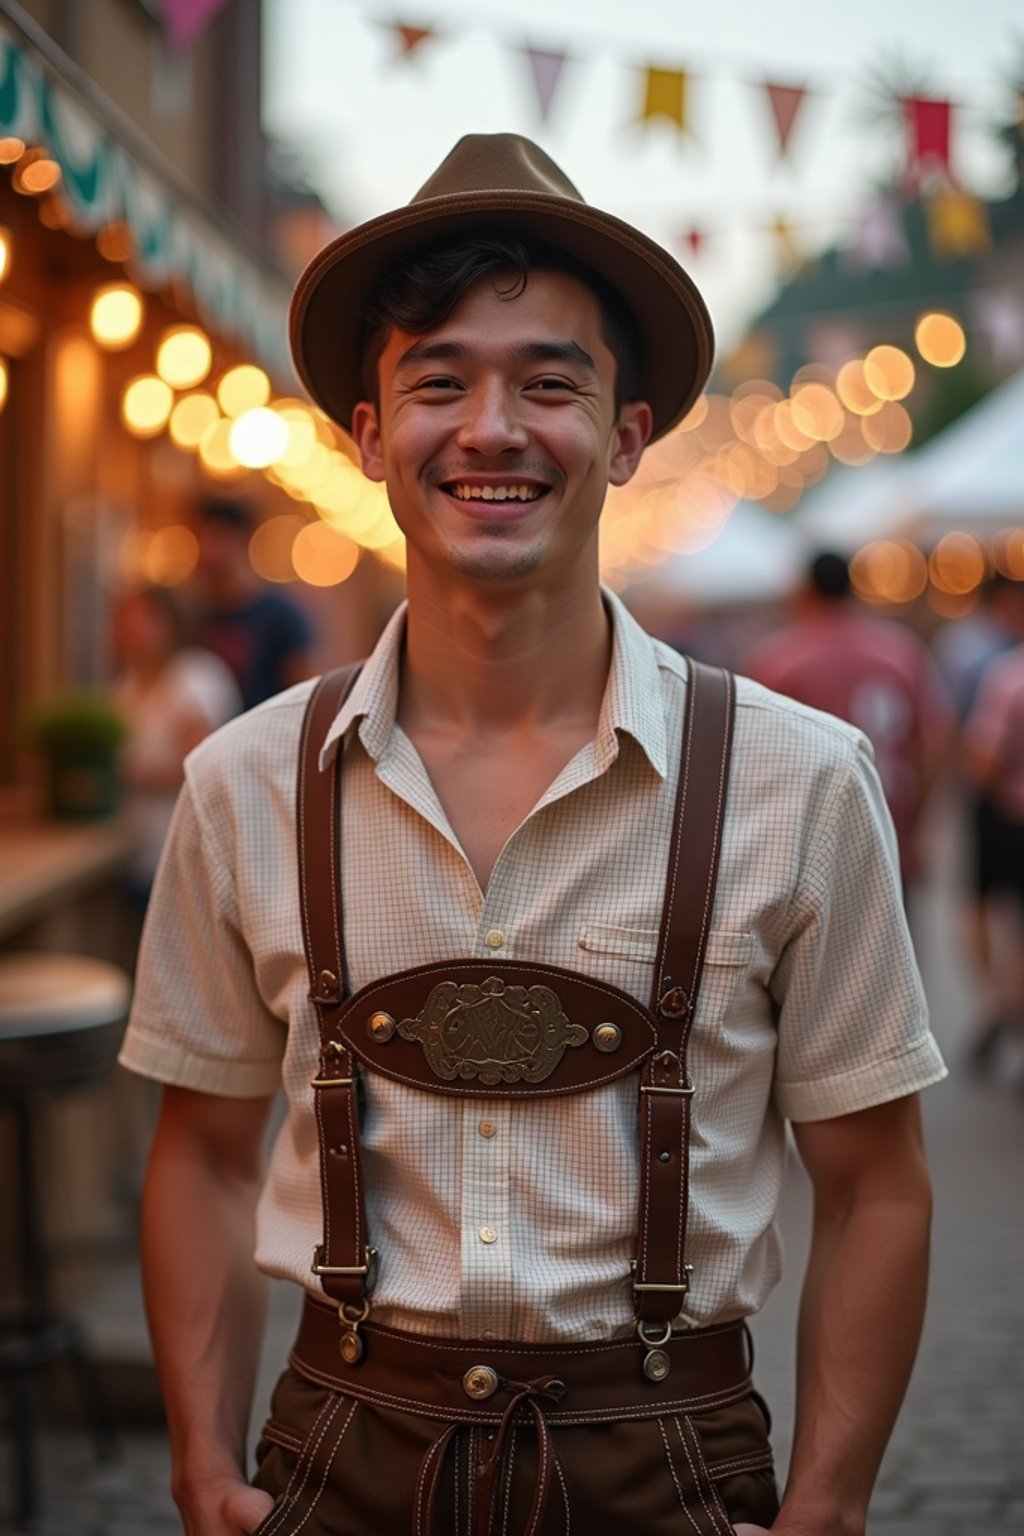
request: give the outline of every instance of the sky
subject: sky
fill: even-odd
[[[814,6],[802,0],[635,0],[616,5],[609,0],[422,0],[266,0],[265,123],[273,138],[300,151],[327,206],[343,228],[407,202],[463,133],[513,131],[533,137],[555,158],[590,202],[631,222],[672,249],[704,290],[723,349],[728,349],[776,289],[778,268],[770,226],[783,216],[808,252],[847,236],[875,186],[901,164],[901,131],[878,107],[877,77],[920,82],[924,93],[956,101],[953,166],[966,189],[991,198],[1009,190],[1006,160],[990,129],[1012,112],[1011,80],[1024,80],[1024,7],[1019,0],[842,0]],[[681,138],[669,123],[639,124],[643,71],[648,66],[687,70],[690,131]],[[809,87],[786,158],[779,158],[764,82]],[[570,54],[547,122],[540,121],[524,47]],[[438,35],[403,60],[387,27],[395,22],[433,28]],[[683,247],[680,236],[693,227],[707,234],[696,256]]]

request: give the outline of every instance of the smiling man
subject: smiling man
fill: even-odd
[[[684,659],[647,637],[598,578],[598,525],[608,486],[629,481],[648,441],[674,428],[701,391],[711,365],[711,324],[692,282],[669,255],[625,223],[591,208],[535,144],[503,134],[463,140],[409,206],[351,231],[321,253],[298,284],[292,346],[309,393],[356,437],[367,476],[384,483],[408,547],[408,598],[365,665],[280,694],[194,753],[152,904],[124,1062],[167,1084],[144,1202],[144,1283],[174,1449],[174,1488],[189,1536],[473,1533],[754,1533],[857,1536],[916,1349],[925,1289],[930,1198],[915,1093],[941,1076],[902,915],[891,828],[864,738],[848,726]],[[778,1279],[777,1204],[789,1120],[815,1189],[814,1229],[801,1313],[794,1457],[780,1510],[763,1405],[752,1388],[744,1324]],[[244,1481],[244,1448],[263,1307],[260,1271],[292,1279],[305,1291],[299,1335],[262,1434],[254,1488]],[[289,1106],[265,1177],[260,1149],[274,1093],[283,1084]]]

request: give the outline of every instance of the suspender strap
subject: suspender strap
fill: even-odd
[[[640,1182],[634,1286],[637,1323],[668,1326],[685,1301],[692,1267],[686,1262],[685,1247],[688,1213],[691,1122],[694,1090],[688,1071],[688,1044],[696,1008],[716,887],[733,730],[734,686],[731,674],[690,660],[679,779],[651,1007],[659,1029],[659,1047],[644,1069],[640,1093]]]
[[[314,1254],[312,1267],[328,1296],[342,1306],[347,1322],[356,1325],[367,1312],[366,1294],[373,1280],[373,1254],[367,1242],[358,1135],[358,1082],[353,1057],[339,1035],[335,1039],[332,1026],[345,997],[345,987],[340,868],[340,800],[342,753],[339,744],[330,773],[319,770],[319,753],[330,725],[355,682],[361,666],[356,664],[325,675],[318,683],[307,706],[301,737],[297,787],[298,862],[302,924],[312,1000],[318,1013],[321,1048],[318,1076],[312,1082],[320,1147],[321,1190],[324,1215],[324,1237]]]

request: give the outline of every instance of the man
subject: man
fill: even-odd
[[[607,485],[628,482],[647,442],[681,419],[708,377],[712,333],[701,299],[675,261],[639,232],[590,207],[535,144],[503,134],[463,140],[409,206],[351,232],[321,254],[298,285],[292,343],[310,393],[356,436],[367,475],[384,483],[408,542],[408,597],[352,687],[329,681],[316,694],[303,739],[297,871],[292,803],[308,688],[292,689],[194,755],[150,919],[125,1062],[168,1083],[143,1209],[145,1286],[174,1449],[174,1486],[189,1536],[270,1533],[669,1531],[861,1533],[873,1478],[917,1348],[930,1206],[914,1093],[941,1076],[900,911],[890,826],[861,736],[740,682],[730,751],[729,685],[650,640],[598,581],[597,528]],[[789,1116],[815,1187],[815,1233],[801,1319],[798,1420],[791,1475],[779,1513],[763,1414],[749,1384],[741,1319],[758,1308],[779,1273],[773,1224]],[[260,1446],[256,1490],[243,1483],[244,1444],[263,1299],[251,1256],[255,1229],[259,1267],[306,1287],[301,1331]],[[265,1184],[258,1148],[281,1079],[290,1105]],[[680,773],[684,707],[694,713]]]
[[[294,601],[257,578],[247,551],[257,522],[244,501],[210,496],[202,499],[197,507],[196,525],[199,550],[198,576],[203,598],[198,643],[221,658],[234,674],[247,709],[311,675],[313,668],[309,652],[313,637],[308,617]]]
[[[830,712],[860,728],[872,743],[876,764],[895,827],[904,882],[909,885],[918,874],[917,827],[928,796],[948,753],[951,719],[939,675],[923,643],[902,626],[865,614],[852,596],[848,563],[842,555],[827,550],[814,556],[797,596],[795,621],[760,642],[748,657],[746,671],[764,685],[812,707]]]

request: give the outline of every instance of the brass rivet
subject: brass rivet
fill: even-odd
[[[396,1026],[394,1018],[386,1012],[375,1012],[369,1019],[367,1028],[370,1038],[378,1043],[385,1043],[391,1040],[395,1034]]]
[[[491,1366],[479,1365],[470,1368],[465,1374],[463,1380],[463,1387],[468,1396],[477,1400],[482,1400],[491,1396],[497,1389],[499,1385],[499,1379],[497,1374]]]
[[[660,1382],[666,1379],[670,1372],[671,1364],[668,1354],[663,1349],[652,1349],[646,1355],[643,1362],[643,1370],[646,1377],[653,1382]]]
[[[331,997],[337,986],[337,976],[329,970],[323,970],[320,974],[318,981],[318,990],[321,997]]]
[[[658,1154],[659,1161],[663,1163],[667,1163],[671,1161],[671,1153],[668,1151],[663,1151]]]
[[[615,1052],[622,1043],[622,1030],[615,1024],[608,1021],[597,1026],[593,1032],[593,1043],[598,1050],[605,1053]]]

